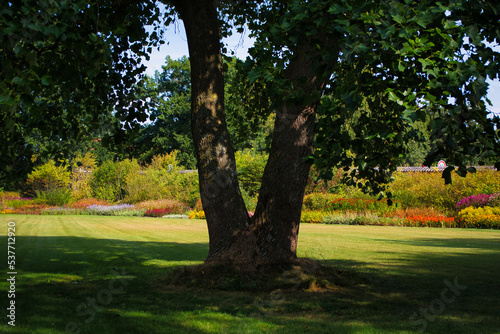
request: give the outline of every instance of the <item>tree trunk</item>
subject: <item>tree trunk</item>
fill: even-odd
[[[268,161],[264,171],[257,207],[250,230],[252,230],[256,240],[255,261],[265,263],[277,263],[290,262],[296,260],[296,254],[300,221],[304,193],[311,165],[306,158],[314,153],[314,134],[315,112],[319,101],[320,93],[324,88],[324,81],[317,79],[312,70],[312,60],[308,58],[312,53],[306,45],[295,50],[296,57],[291,60],[285,72],[285,78],[291,82],[295,88],[303,93],[302,97],[312,97],[312,101],[307,104],[294,99],[290,96],[286,97],[283,104],[276,109],[276,118],[271,149]]]
[[[190,55],[192,82],[192,131],[197,154],[201,196],[209,232],[209,254],[205,263],[226,263],[237,267],[255,268],[261,265],[291,262],[295,260],[302,203],[310,166],[304,159],[313,153],[314,115],[320,92],[325,85],[313,75],[309,50],[305,47],[295,50],[297,55],[291,61],[284,75],[307,96],[317,96],[311,104],[292,102],[293,98],[288,96],[276,112],[276,119],[270,156],[264,172],[258,204],[253,219],[249,218],[238,185],[233,147],[230,141],[225,119],[224,104],[224,86],[220,48],[219,24],[217,18],[216,1],[179,0],[173,2],[186,27]]]
[[[234,150],[232,146],[227,128],[224,105],[224,84],[219,27],[217,16],[216,1],[181,0],[173,2],[185,25],[190,55],[192,95],[191,108],[191,126],[197,155],[200,191],[203,207],[206,216],[209,234],[209,254],[207,260],[217,259],[227,252],[235,242],[235,234],[249,225],[249,219],[243,199],[241,195],[237,178]]]

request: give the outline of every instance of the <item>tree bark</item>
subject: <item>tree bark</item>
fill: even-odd
[[[234,151],[227,128],[224,105],[224,82],[219,27],[217,14],[216,1],[190,0],[172,1],[185,25],[190,56],[192,93],[191,110],[191,125],[194,143],[196,150],[198,165],[200,192],[203,207],[206,216],[209,234],[209,253],[207,261],[215,261],[224,256],[235,242],[236,232],[245,228],[249,223],[249,218],[238,184]]]

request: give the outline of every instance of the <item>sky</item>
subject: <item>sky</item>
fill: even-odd
[[[161,71],[161,66],[165,64],[165,59],[168,54],[173,59],[177,59],[188,54],[187,40],[183,24],[181,20],[177,20],[175,25],[171,25],[168,29],[165,35],[165,38],[168,43],[161,46],[159,51],[155,49],[151,55],[151,59],[144,64],[148,67],[146,73],[151,76],[153,76],[156,70]],[[228,51],[234,51],[236,56],[241,59],[245,59],[248,54],[247,49],[253,44],[253,40],[248,37],[248,33],[243,35],[235,32],[230,38],[224,40]],[[490,86],[488,92],[488,97],[493,104],[487,108],[492,112],[500,116],[500,80],[489,81]]]

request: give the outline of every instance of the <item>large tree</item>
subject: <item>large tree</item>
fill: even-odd
[[[207,261],[256,266],[263,264],[295,260],[303,193],[311,163],[313,159],[326,170],[338,164],[346,168],[346,178],[367,190],[379,192],[406,153],[405,143],[415,132],[407,131],[414,121],[427,119],[426,111],[432,113],[431,131],[442,140],[428,156],[428,161],[439,157],[459,166],[458,172],[466,175],[469,158],[479,156],[482,162],[499,154],[497,119],[488,118],[485,105],[486,77],[496,78],[499,71],[498,54],[487,44],[496,42],[499,19],[499,5],[492,2],[473,3],[466,1],[435,2],[431,1],[408,2],[390,1],[298,1],[225,2],[226,14],[238,24],[247,23],[257,39],[256,46],[249,52],[252,56],[250,78],[267,82],[268,94],[275,107],[276,119],[270,155],[264,174],[255,216],[248,218],[238,187],[234,154],[225,122],[223,81],[217,1],[168,1],[178,12],[186,27],[192,70],[192,130],[197,152],[201,191],[210,237],[210,249]],[[342,131],[349,123],[356,111],[360,111],[353,136],[343,136]],[[315,116],[320,110],[321,114],[317,140],[321,149],[313,152]],[[335,96],[319,108],[324,93]],[[450,182],[452,166],[444,172],[445,181]]]
[[[315,162],[327,172],[331,167],[339,165],[346,168],[346,176],[367,190],[379,191],[406,152],[404,143],[412,132],[407,130],[416,120],[426,120],[431,113],[430,131],[439,140],[428,157],[429,161],[437,156],[457,165],[462,176],[468,171],[467,164],[471,156],[483,161],[500,156],[498,128],[499,120],[488,118],[484,96],[487,90],[486,78],[497,78],[499,70],[498,54],[486,43],[495,43],[498,36],[500,5],[492,1],[473,2],[464,0],[430,1],[291,0],[271,1],[164,0],[168,10],[174,10],[184,22],[188,40],[191,70],[191,128],[196,151],[202,200],[207,219],[210,241],[207,263],[223,263],[254,268],[262,265],[295,261],[303,195],[311,163]],[[227,127],[224,100],[224,75],[221,48],[221,35],[230,23],[247,25],[257,39],[248,63],[249,79],[264,90],[263,99],[272,102],[275,122],[271,147],[254,216],[248,216],[238,183],[234,150]],[[102,34],[94,24],[95,33],[85,32],[85,48],[80,49],[86,58],[100,54],[96,50],[120,54],[125,46],[136,52],[139,46],[123,35],[125,31],[133,35],[134,26],[117,14],[137,2],[106,2],[109,22],[119,18],[123,24]],[[123,94],[131,82],[119,82],[110,90],[103,90],[111,101],[121,101],[123,107],[130,104]],[[91,73],[123,74],[120,62],[111,62]],[[76,17],[88,12],[93,19],[102,2],[95,2],[76,10]],[[14,75],[1,83],[10,90],[18,83],[28,86]],[[40,75],[32,89],[57,76],[53,70],[49,77]],[[99,83],[98,75],[93,75],[81,89],[92,91],[92,82]],[[151,9],[151,3],[141,3],[136,10],[139,14]],[[11,106],[17,101],[4,93],[1,103]],[[33,68],[25,56],[30,73],[43,73],[43,68]],[[142,119],[139,114],[127,111],[127,120]],[[6,56],[19,60],[14,42],[14,51]],[[448,168],[444,175],[448,182],[453,168]],[[133,78],[136,73],[132,70],[126,78]],[[16,67],[12,73],[25,73]],[[119,107],[116,116],[125,115]],[[350,126],[350,136],[344,135]]]

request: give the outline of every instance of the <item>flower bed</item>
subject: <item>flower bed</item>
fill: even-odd
[[[337,198],[328,203],[325,209],[328,211],[348,211],[363,212],[368,211],[385,212],[389,212],[394,210],[395,206],[389,206],[386,199],[381,200],[371,199],[349,198]]]
[[[90,215],[116,216],[138,216],[142,215],[143,211],[133,210],[135,206],[128,204],[119,204],[117,205],[112,205],[108,206],[104,205],[91,205],[86,208],[86,213]]]
[[[11,211],[10,213],[16,214],[33,215],[40,215],[44,209],[50,208],[49,207],[49,206],[41,204],[28,204],[14,209],[10,209]],[[9,210],[8,207],[7,210]]]
[[[447,217],[443,215],[436,216],[434,215],[415,215],[406,217],[406,226],[425,227],[457,227],[457,225],[454,217]]]
[[[189,219],[205,219],[205,213],[202,209],[202,211],[192,210],[189,214]]]
[[[323,218],[322,223],[327,224],[352,225],[362,225],[385,226],[404,226],[404,220],[400,218],[396,217],[381,217],[374,213],[369,211],[364,213],[352,212],[336,212],[329,215]]]
[[[476,228],[483,228],[500,229],[500,207],[492,207],[486,206],[484,207],[475,208],[473,207],[468,207],[460,211],[457,216],[460,223],[463,227]]]
[[[459,211],[465,208],[470,207],[483,207],[487,205],[491,196],[491,195],[482,194],[478,194],[463,198],[459,201],[456,203],[455,207],[457,211]]]
[[[149,217],[162,217],[174,213],[172,208],[162,208],[160,209],[153,209],[147,210],[144,212],[144,216]]]

